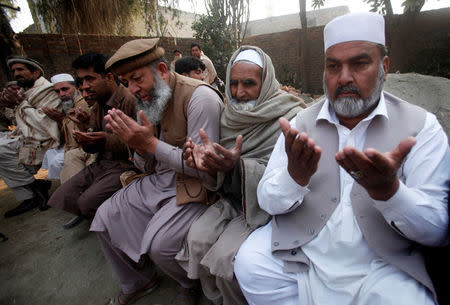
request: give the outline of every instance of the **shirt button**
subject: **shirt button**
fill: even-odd
[[[278,242],[274,242],[274,246],[278,246],[280,244]]]
[[[294,245],[298,245],[299,244],[299,240],[295,240],[293,243]]]
[[[333,202],[337,202],[337,197],[332,197],[331,200]]]
[[[297,251],[296,250],[292,250],[291,253],[291,255],[295,256],[297,253]]]
[[[321,214],[320,217],[323,221],[324,218],[325,220],[326,214]]]

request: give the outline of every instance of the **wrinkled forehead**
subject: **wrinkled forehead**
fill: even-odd
[[[231,69],[230,75],[230,79],[243,78],[250,78],[257,79],[261,81],[262,81],[262,73],[263,69],[259,66],[256,64],[252,62],[242,60],[234,63]]]

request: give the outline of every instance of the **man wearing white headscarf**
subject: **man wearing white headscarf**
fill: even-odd
[[[61,101],[62,107],[61,111],[44,106],[43,110],[51,119],[57,122],[60,129],[62,140],[64,144],[64,148],[52,149],[48,150],[45,155],[42,168],[48,168],[48,179],[60,179],[62,184],[70,178],[79,172],[93,161],[93,155],[84,152],[79,144],[74,140],[72,132],[75,130],[80,130],[75,122],[70,118],[74,116],[75,120],[77,115],[81,111],[85,111],[89,114],[89,106],[82,96],[78,94],[75,85],[75,81],[72,75],[64,73],[52,76],[51,81],[54,85],[54,89]]]
[[[383,91],[382,86],[389,68],[389,59],[386,55],[383,16],[373,13],[360,13],[341,16],[328,23],[324,30],[325,54],[324,89],[326,97],[298,115],[291,121],[279,120],[283,133],[278,140],[257,190],[259,206],[274,217],[269,223],[253,232],[240,248],[235,261],[234,269],[243,293],[250,304],[431,304],[436,302],[435,290],[426,269],[420,245],[439,245],[447,239],[448,220],[447,207],[450,177],[450,152],[445,134],[434,115]]]
[[[270,216],[259,208],[256,199],[256,187],[264,171],[272,149],[280,132],[278,120],[281,116],[289,120],[302,108],[306,107],[302,100],[281,90],[278,82],[275,77],[275,72],[270,57],[257,47],[249,46],[242,46],[231,57],[227,70],[226,95],[228,103],[221,117],[221,135],[220,144],[210,142],[205,132],[200,132],[204,145],[195,145],[191,141],[187,141],[185,157],[189,160],[188,164],[193,163],[191,152],[194,153],[196,164],[200,170],[206,171],[217,177],[216,184],[207,186],[210,190],[219,190],[222,197],[204,212],[192,225],[183,249],[177,256],[178,262],[187,270],[189,278],[200,279],[205,295],[216,304],[247,304],[233,274],[233,259],[242,242],[256,228],[268,222]]]
[[[12,56],[7,59],[7,63],[12,75],[22,89],[18,91],[12,88],[7,88],[0,93],[0,103],[12,108],[16,107],[15,113],[16,127],[11,134],[0,138],[0,176],[14,193],[15,198],[22,203],[15,208],[6,212],[4,217],[11,217],[25,212],[39,206],[41,210],[47,209],[48,191],[51,182],[42,180],[35,180],[33,175],[39,170],[45,151],[50,148],[59,147],[59,132],[57,124],[42,111],[42,107],[61,108],[57,94],[53,90],[53,85],[44,78],[44,71],[40,63],[30,58],[19,56]]]

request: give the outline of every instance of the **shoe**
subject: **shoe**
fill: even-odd
[[[63,228],[66,229],[70,229],[76,226],[81,223],[84,219],[82,216],[75,216],[75,217],[70,220],[70,221],[63,225]]]
[[[149,294],[155,290],[159,285],[161,280],[157,277],[153,280],[143,288],[129,295],[125,295],[123,292],[120,292],[119,296],[115,298],[111,298],[107,304],[108,305],[130,305],[137,301],[139,299]]]
[[[41,179],[37,179],[33,182],[32,187],[33,191],[35,194],[35,196],[39,203],[39,210],[43,211],[48,209],[49,207],[47,203],[50,197],[48,192],[51,187],[51,181]]]
[[[40,204],[34,199],[36,198],[33,198],[25,200],[16,207],[6,212],[4,215],[5,218],[9,218],[14,216],[19,215],[28,211],[38,206]]]
[[[175,297],[173,301],[172,300],[172,305],[196,305],[198,301],[200,294],[200,289],[199,287],[191,288],[185,288],[180,286],[177,288],[177,292]]]

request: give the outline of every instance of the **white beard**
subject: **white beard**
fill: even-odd
[[[252,100],[245,102],[240,101],[234,98],[232,98],[230,102],[232,107],[237,111],[250,111],[255,107],[257,100]]]
[[[137,107],[137,111],[143,110],[145,115],[153,125],[158,125],[166,108],[168,102],[172,95],[172,91],[170,87],[163,81],[155,71],[153,71],[155,82],[154,88],[149,95],[153,96],[151,101],[141,101],[139,98],[136,105]],[[137,118],[139,123],[142,124],[138,114]]]
[[[383,88],[384,78],[384,69],[381,61],[380,64],[376,82],[375,87],[372,94],[366,99],[357,98],[353,97],[344,97],[333,100],[330,96],[328,92],[324,73],[323,84],[325,94],[328,99],[330,103],[330,107],[334,110],[336,114],[342,117],[349,118],[356,117],[366,112],[371,108],[378,102]],[[346,86],[340,89],[353,90],[360,95],[359,89],[354,86],[350,85],[351,86]]]

